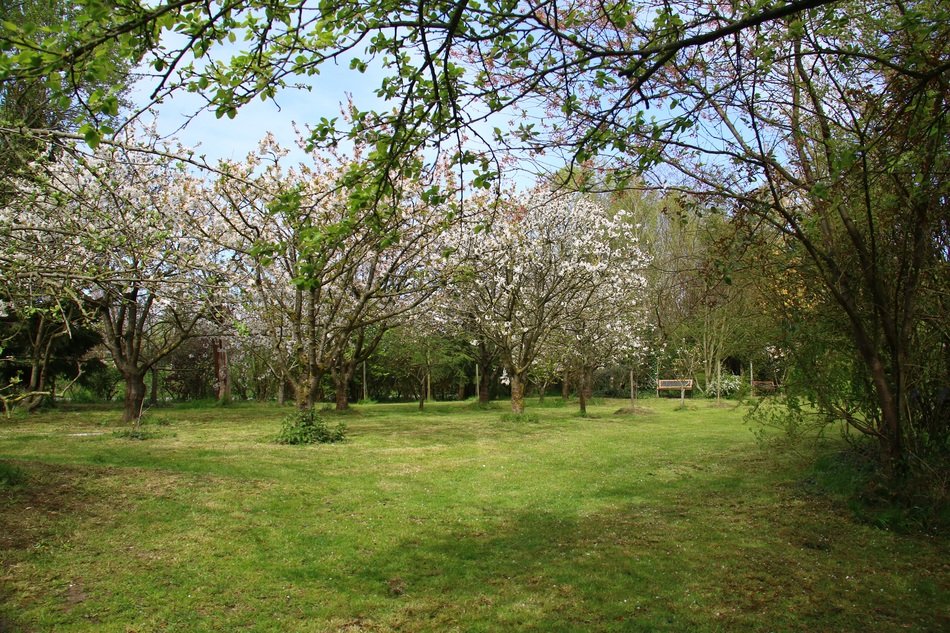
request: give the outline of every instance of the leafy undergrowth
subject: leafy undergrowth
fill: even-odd
[[[324,417],[312,408],[307,410],[297,410],[285,417],[282,423],[280,431],[276,439],[277,443],[291,445],[304,445],[341,442],[345,439],[346,427],[342,422],[331,429]]]
[[[945,488],[935,492],[930,488],[944,484],[937,476],[917,485],[907,485],[903,494],[898,494],[884,478],[870,451],[864,452],[850,446],[846,450],[830,450],[817,457],[802,482],[806,489],[817,495],[822,495],[848,507],[856,519],[886,530],[892,530],[908,534],[946,534],[950,526],[950,506]]]
[[[25,480],[24,472],[16,465],[0,461],[0,488],[6,487],[11,488],[23,484]]]
[[[539,419],[529,425],[502,421],[496,409],[476,410],[469,403],[413,405],[367,405],[347,421],[347,442],[300,449],[272,443],[288,410],[264,406],[162,410],[172,433],[144,442],[130,442],[102,431],[108,413],[53,413],[0,426],[0,460],[21,472],[19,485],[0,489],[0,631],[270,631],[946,631],[950,552],[942,535],[900,534],[857,520],[839,498],[803,484],[816,476],[807,461],[759,447],[738,411],[697,405],[688,411],[674,411],[677,401],[648,400],[649,415],[616,415],[620,400],[597,405],[593,419],[578,418],[574,407],[530,409]]]
[[[161,432],[148,430],[140,427],[133,427],[117,430],[113,432],[113,437],[135,440],[149,440],[158,438],[168,435]]]

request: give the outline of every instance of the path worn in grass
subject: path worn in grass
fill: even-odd
[[[569,408],[538,408],[539,423],[503,424],[500,410],[480,411],[463,404],[433,406],[420,415],[411,405],[377,405],[347,417],[351,439],[342,445],[300,448],[273,445],[282,410],[261,406],[153,411],[160,437],[145,441],[116,438],[107,425],[118,414],[88,410],[0,422],[0,458],[13,461],[27,474],[24,485],[0,490],[0,631],[844,631],[940,631],[948,628],[948,548],[941,538],[893,534],[859,523],[843,508],[806,490],[801,463],[757,446],[738,412],[695,402],[688,411],[674,411],[675,402],[651,400],[652,414],[613,415],[622,402],[594,407],[594,418],[580,419]]]

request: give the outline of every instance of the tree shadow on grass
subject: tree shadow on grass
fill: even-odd
[[[22,484],[4,489],[0,498],[0,567],[10,569],[44,547],[68,540],[72,528],[97,500],[86,489],[86,483],[97,474],[96,469],[55,466],[34,462],[15,462],[24,474]],[[0,578],[0,632],[28,630],[19,623],[14,601],[16,594],[12,585],[6,585],[7,581],[15,581],[13,577]]]
[[[888,588],[876,574],[899,576],[908,564],[926,576],[947,579],[938,562],[947,548],[938,545],[915,561],[895,559],[890,548],[854,537],[855,525],[824,507],[810,508],[780,490],[771,500],[737,491],[736,473],[729,473],[706,488],[701,499],[674,490],[586,515],[552,510],[509,513],[487,509],[482,520],[465,524],[438,520],[420,525],[419,535],[369,559],[353,579],[366,590],[400,601],[387,624],[396,630],[439,631],[459,626],[472,631],[815,631],[936,631],[949,621],[940,615],[940,601],[935,595],[909,594],[902,581]],[[819,550],[808,546],[816,532],[825,534],[836,544]]]
[[[360,577],[368,589],[383,592],[397,582],[401,609],[393,616],[392,627],[434,631],[463,625],[466,630],[600,631],[672,631],[701,630],[702,614],[688,611],[681,604],[687,581],[695,570],[668,549],[673,545],[659,532],[662,522],[650,514],[631,511],[571,518],[554,512],[534,512],[494,518],[480,526],[437,526],[368,562]],[[471,628],[471,622],[481,622],[481,628]]]

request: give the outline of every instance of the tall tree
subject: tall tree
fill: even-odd
[[[350,204],[355,195],[368,195],[352,177],[360,162],[333,154],[313,154],[313,165],[285,168],[281,159],[287,154],[268,137],[246,162],[223,165],[212,203],[230,230],[227,245],[251,282],[244,297],[259,310],[259,321],[274,344],[275,365],[295,390],[298,407],[310,407],[319,401],[323,378],[329,375],[334,383],[337,409],[348,407],[348,388],[356,368],[372,354],[393,319],[413,309],[440,286],[443,272],[438,264],[439,233],[447,220],[442,198],[430,196],[422,181],[401,180],[388,191],[389,201],[379,205]]]
[[[554,196],[547,188],[539,187],[509,201],[486,229],[476,230],[476,225],[460,225],[452,249],[458,261],[454,308],[460,314],[473,316],[476,337],[492,342],[511,384],[511,405],[514,413],[523,413],[526,381],[531,368],[550,336],[570,322],[585,319],[614,289],[617,298],[627,297],[630,286],[639,284],[643,258],[621,215],[609,213],[605,207],[580,194]]]
[[[946,382],[946,365],[933,359],[934,349],[948,349],[946,333],[932,327],[942,307],[934,298],[950,285],[946,272],[948,143],[948,13],[942,3],[916,2],[911,4],[880,2],[863,13],[829,10],[810,12],[788,22],[764,27],[675,67],[671,83],[691,105],[691,135],[667,137],[669,163],[689,176],[682,184],[729,206],[751,240],[759,233],[778,236],[777,244],[797,252],[795,265],[815,298],[829,308],[840,339],[851,351],[858,384],[865,385],[859,408],[837,406],[835,397],[822,397],[825,413],[878,440],[883,460],[896,475],[921,454],[934,429],[947,436],[929,416],[942,415],[939,382]],[[705,116],[720,126],[718,134],[701,122]]]
[[[69,143],[48,132],[71,132],[80,127],[86,117],[106,131],[115,126],[126,89],[131,61],[115,55],[115,47],[108,45],[101,50],[112,59],[111,65],[94,74],[55,72],[40,76],[11,76],[0,79],[0,204],[16,204],[13,199],[23,179],[42,178],[42,165],[69,151]],[[27,281],[19,276],[5,286],[7,293],[17,311],[19,327],[30,329],[29,340],[30,369],[21,386],[29,392],[40,395],[46,392],[48,368],[53,359],[50,354],[79,327],[82,314],[51,278],[37,278]],[[0,22],[23,29],[17,43],[3,42],[10,45],[5,52],[26,53],[37,49],[55,33],[67,28],[79,8],[78,4],[61,0],[1,0],[0,5]],[[97,108],[88,107],[94,95],[100,96],[114,91],[114,97],[100,102]],[[45,400],[43,396],[37,395],[26,400],[31,409]]]
[[[215,243],[205,239],[213,219],[202,200],[201,184],[151,138],[134,139],[130,134],[123,148],[103,145],[93,154],[80,154],[78,150],[48,166],[43,182],[24,181],[14,203],[3,208],[0,224],[11,239],[5,269],[10,275],[27,275],[64,280],[63,291],[95,310],[105,344],[126,384],[124,420],[138,420],[144,404],[146,372],[193,334],[198,323],[210,315],[211,306],[220,305],[220,277],[213,274],[224,260]],[[131,150],[139,140],[145,144]]]

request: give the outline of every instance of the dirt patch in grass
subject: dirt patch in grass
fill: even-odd
[[[87,600],[88,596],[79,582],[70,582],[66,590],[65,599],[64,610],[68,612],[75,606]]]
[[[41,551],[52,542],[59,542],[67,538],[73,529],[68,524],[73,523],[91,507],[104,502],[89,490],[90,481],[99,475],[98,469],[80,468],[18,461],[17,465],[24,473],[24,482],[0,497],[0,566],[4,571],[0,576],[0,603],[12,605],[14,592],[10,583],[14,581],[13,570],[33,553]],[[24,630],[16,620],[15,610],[4,613],[0,607],[0,633]],[[85,600],[85,594],[78,584],[70,584],[66,597],[66,610]]]
[[[58,541],[67,540],[75,527],[89,520],[95,522],[110,521],[141,499],[162,496],[189,477],[182,474],[132,468],[113,468],[98,466],[75,466],[34,462],[15,462],[25,472],[25,481],[0,498],[0,562],[6,563],[28,549],[40,546],[53,537]]]
[[[619,410],[615,411],[615,415],[650,415],[655,413],[654,410],[646,407],[636,406],[629,406],[618,409]]]
[[[18,465],[26,475],[24,484],[10,491],[0,502],[0,560],[5,560],[10,551],[24,549],[43,541],[45,536],[52,532],[51,525],[66,516],[73,516],[91,501],[84,487],[84,481],[95,475],[90,470],[72,467],[20,462]]]

